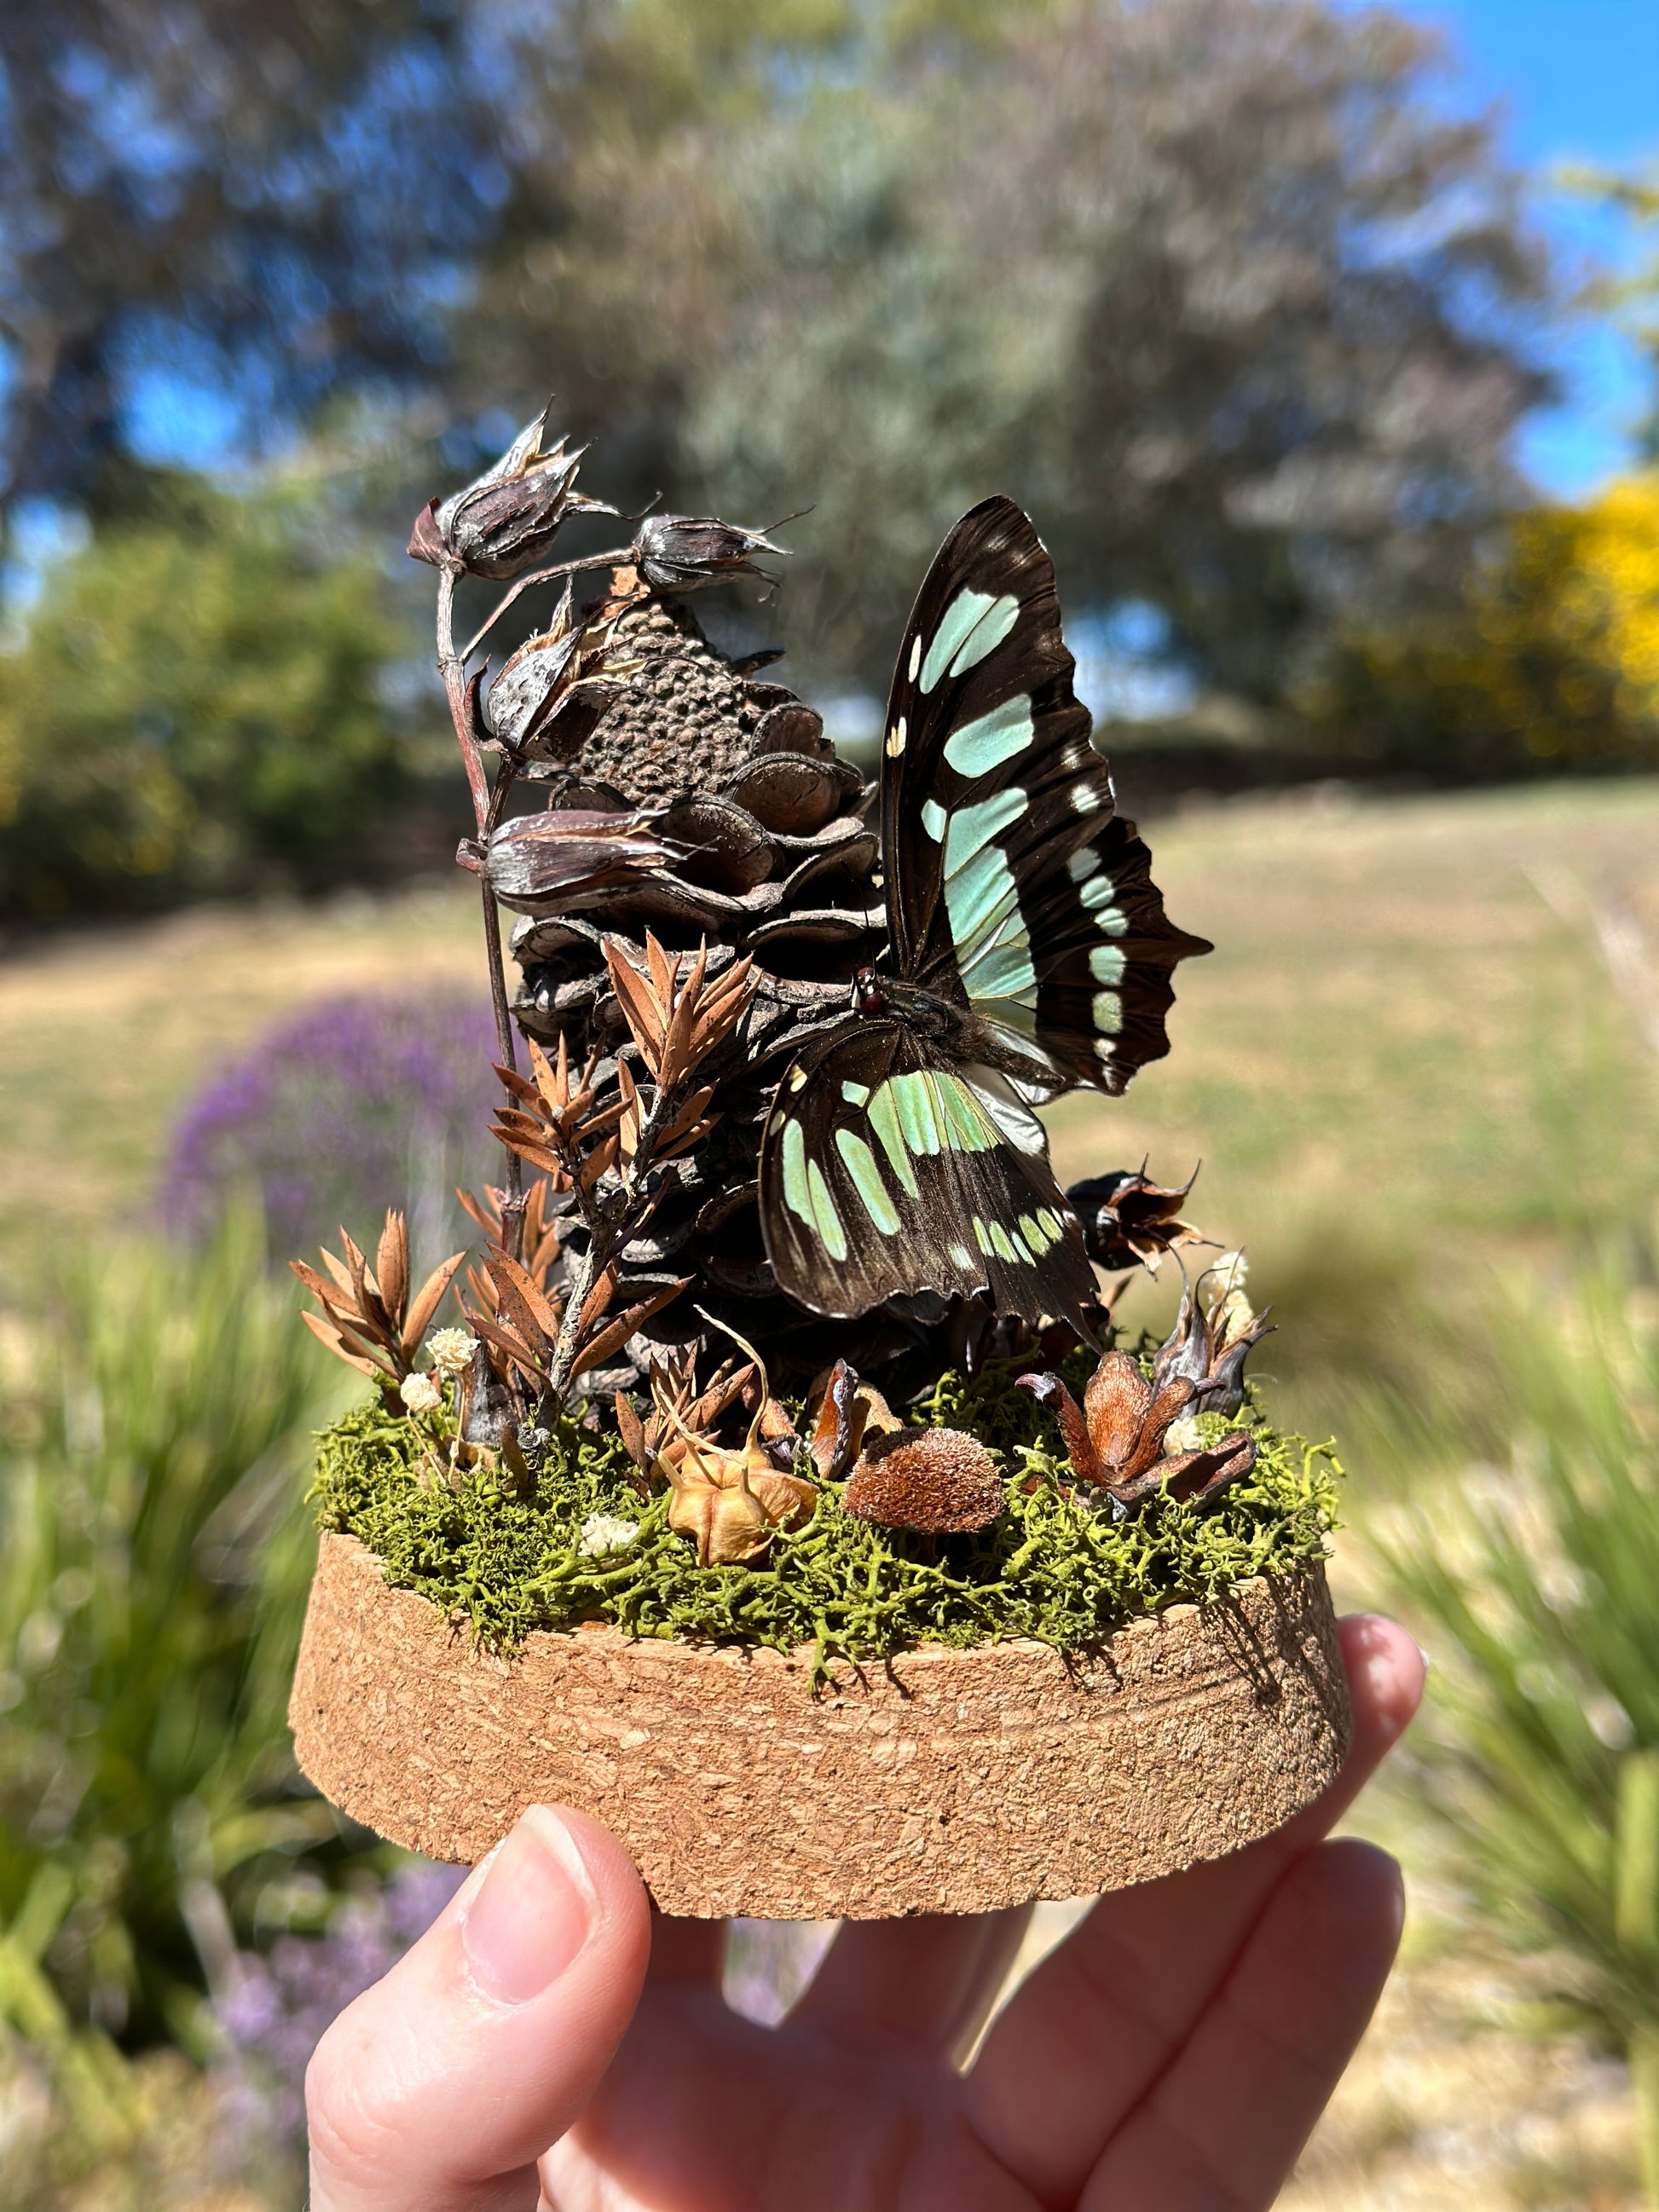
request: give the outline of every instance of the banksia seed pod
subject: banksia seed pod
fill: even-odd
[[[1002,1513],[1006,1502],[1003,1482],[988,1449],[972,1435],[946,1428],[900,1430],[871,1439],[854,1468],[842,1499],[846,1510],[855,1516],[882,1526],[933,1534],[972,1531],[987,1526]]]

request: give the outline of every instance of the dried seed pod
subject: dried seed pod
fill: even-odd
[[[979,1440],[963,1431],[945,1428],[903,1429],[870,1439],[854,1468],[842,1499],[848,1512],[882,1526],[932,1533],[963,1532],[984,1528],[999,1516],[1006,1504],[1003,1482],[989,1451]]]
[[[673,1530],[696,1538],[701,1565],[739,1564],[763,1553],[778,1530],[804,1524],[815,1511],[818,1494],[811,1481],[776,1468],[757,1437],[758,1418],[744,1446],[733,1451],[681,1431],[685,1449],[678,1464],[660,1455],[655,1467],[673,1491],[667,1517]]]
[[[556,914],[565,905],[579,905],[602,887],[620,885],[650,874],[678,856],[678,846],[661,835],[657,812],[642,809],[628,814],[559,809],[512,817],[492,832],[486,852],[479,859],[475,842],[470,840],[459,855],[461,864],[483,874],[498,901],[515,911],[540,917]]]
[[[858,1459],[867,1435],[873,1438],[903,1431],[905,1427],[878,1390],[861,1379],[843,1358],[813,1382],[805,1401],[810,1408],[817,1400],[816,1411],[811,1415],[811,1456],[821,1479],[840,1479]]]
[[[585,447],[569,453],[564,437],[544,450],[549,404],[495,465],[463,489],[441,502],[431,501],[417,518],[408,547],[410,556],[441,566],[450,562],[477,575],[501,581],[529,568],[550,546],[566,515],[574,510],[615,514],[618,510],[574,489]]]
[[[1066,1196],[1083,1224],[1085,1248],[1093,1261],[1110,1272],[1122,1271],[1139,1264],[1155,1274],[1163,1253],[1183,1243],[1205,1241],[1197,1228],[1178,1218],[1181,1206],[1189,1194],[1198,1170],[1180,1187],[1160,1187],[1147,1178],[1145,1162],[1139,1171],[1118,1171],[1080,1182],[1068,1188]]]
[[[639,574],[657,589],[689,590],[743,575],[773,581],[753,561],[757,551],[787,554],[763,534],[709,517],[659,514],[647,518],[637,532],[633,550]]]
[[[738,1564],[760,1555],[778,1530],[804,1524],[816,1510],[818,1493],[814,1483],[775,1466],[762,1437],[777,1428],[767,1374],[757,1352],[734,1332],[716,1322],[750,1356],[751,1366],[729,1379],[732,1395],[751,1383],[755,1407],[743,1445],[733,1450],[716,1443],[703,1424],[715,1419],[714,1399],[730,1402],[713,1384],[702,1399],[686,1403],[694,1382],[689,1354],[672,1372],[666,1363],[653,1370],[653,1417],[664,1438],[651,1470],[670,1485],[669,1524],[676,1532],[695,1537],[702,1566]],[[624,1443],[633,1450],[630,1433],[624,1429]]]

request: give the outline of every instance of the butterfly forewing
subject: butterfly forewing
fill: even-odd
[[[1077,1225],[1040,1152],[1024,1149],[1008,1134],[1021,1110],[994,1073],[948,1066],[929,1054],[901,1021],[855,1018],[802,1053],[781,1081],[763,1136],[760,1197],[772,1264],[781,1287],[802,1304],[830,1316],[854,1316],[890,1298],[928,1291],[965,1297],[988,1289],[997,1310],[1034,1322],[1061,1317],[1082,1323],[1095,1286]]]
[[[947,538],[921,592],[902,643],[890,699],[883,761],[883,810],[895,971],[941,997],[967,1003],[1036,1048],[1033,1089],[1051,1093],[1081,1082],[1118,1091],[1139,1066],[1168,1050],[1163,1018],[1173,997],[1170,973],[1180,958],[1210,948],[1169,924],[1133,827],[1116,819],[1109,769],[1091,745],[1090,716],[1073,692],[1073,661],[1063,641],[1052,562],[1025,514],[1000,496],[974,508]]]
[[[945,539],[912,611],[891,688],[882,757],[882,811],[890,979],[799,1055],[778,1088],[763,1137],[760,1196],[768,1252],[781,1287],[817,1312],[844,1317],[924,1289],[961,1297],[987,1291],[999,1310],[1033,1322],[1065,1318],[1090,1335],[1094,1285],[1077,1222],[1052,1180],[1042,1130],[1028,1105],[1080,1083],[1120,1091],[1138,1066],[1164,1053],[1173,965],[1208,946],[1170,925],[1133,826],[1116,819],[1109,771],[1091,744],[1089,714],[1075,696],[1049,557],[1027,518],[1011,501],[996,497],[971,510]]]

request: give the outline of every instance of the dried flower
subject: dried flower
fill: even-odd
[[[931,1533],[971,1531],[987,1526],[1001,1514],[1006,1503],[1002,1480],[991,1454],[979,1440],[965,1432],[947,1428],[901,1429],[872,1437],[854,1467],[842,1498],[846,1511],[878,1525]]]
[[[399,1395],[405,1407],[414,1415],[438,1411],[443,1404],[442,1391],[430,1374],[416,1372],[404,1377],[399,1388]]]
[[[603,1557],[629,1550],[636,1541],[640,1534],[640,1523],[624,1517],[599,1512],[587,1516],[581,1527],[577,1551],[581,1557]]]
[[[1141,1170],[1114,1172],[1070,1186],[1066,1198],[1082,1221],[1085,1247],[1093,1261],[1110,1272],[1121,1271],[1140,1264],[1154,1275],[1164,1253],[1182,1243],[1205,1242],[1196,1227],[1178,1218],[1179,1209],[1190,1191],[1198,1170],[1182,1187],[1161,1187],[1148,1180],[1144,1162]]]
[[[665,514],[648,517],[638,530],[632,552],[640,575],[657,589],[690,590],[740,576],[751,576],[771,584],[774,580],[754,564],[753,556],[760,550],[787,556],[787,549],[778,547],[762,533],[729,525],[715,518]]]
[[[466,1329],[451,1327],[434,1331],[428,1340],[427,1348],[434,1370],[447,1375],[459,1375],[468,1370],[480,1341]]]
[[[441,567],[450,561],[473,574],[494,580],[507,580],[532,566],[550,548],[567,514],[577,510],[615,514],[618,510],[574,489],[585,447],[568,452],[566,438],[543,449],[550,402],[491,468],[444,501],[431,501],[417,519],[407,548],[411,556]]]
[[[661,1368],[653,1368],[654,1410],[683,1447],[678,1455],[660,1450],[651,1469],[672,1488],[668,1522],[678,1533],[696,1537],[701,1565],[738,1564],[761,1555],[778,1530],[804,1524],[816,1510],[818,1493],[813,1482],[776,1468],[762,1439],[762,1428],[771,1398],[763,1363],[747,1341],[726,1329],[750,1356],[757,1387],[754,1410],[744,1443],[736,1450],[720,1445],[706,1430],[694,1431],[678,1409],[672,1383]]]

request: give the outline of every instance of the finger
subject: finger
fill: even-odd
[[[416,1946],[335,2021],[315,2051],[307,2076],[313,2212],[495,2212],[536,2204],[535,2160],[580,2114],[632,2016],[644,1976],[649,1937],[646,1893],[620,1844],[580,1814],[532,1807]]]
[[[790,2021],[863,2045],[877,2040],[955,2060],[970,2047],[1018,1953],[1030,1916],[1030,1907],[975,1917],[924,1916],[902,1921],[848,1923],[836,1937],[811,1985],[790,2015]]]
[[[1107,2148],[1084,2191],[1079,2212],[1196,2212],[1220,2203],[1240,2212],[1271,2206],[1364,2031],[1395,1955],[1405,1912],[1402,1885],[1395,1862],[1370,1844],[1347,1839],[1319,1846],[1294,1863],[1281,1880],[1215,1999],[1179,2054]]]
[[[1341,1814],[1408,1723],[1421,1697],[1423,1660],[1414,1643],[1393,1623],[1364,1615],[1340,1625],[1354,1716],[1354,1739],[1341,1776],[1325,1796],[1273,1838],[1190,1872],[1109,1895],[1024,1984],[994,2025],[969,2079],[969,2109],[982,2139],[1041,2197],[1070,2199],[1083,2185],[1109,2136],[1178,2050],[1233,1961],[1266,1900],[1290,1863],[1316,1844]]]
[[[653,1982],[687,1982],[712,1985],[719,1984],[723,1971],[726,1945],[726,1923],[720,1920],[696,1920],[661,1915],[653,1909],[651,1916],[651,1942],[648,1976]]]

